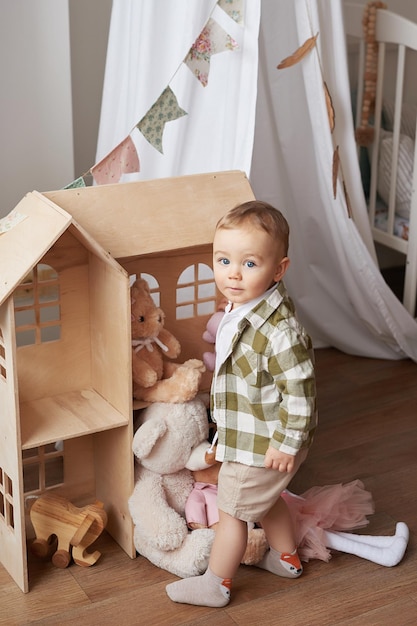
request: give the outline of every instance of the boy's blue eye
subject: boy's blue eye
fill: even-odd
[[[251,268],[254,267],[255,267],[255,263],[252,261],[247,261],[246,263],[247,267]]]
[[[220,260],[219,258],[220,264],[227,265],[231,262],[229,260],[225,258],[221,258]]]

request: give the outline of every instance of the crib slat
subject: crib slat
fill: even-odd
[[[412,188],[408,240],[395,234],[396,222],[397,187],[402,173],[399,157],[402,149],[401,133],[404,92],[407,91],[408,98],[411,85],[410,80],[406,83],[412,51],[417,51],[417,23],[386,9],[378,9],[376,13],[375,36],[378,46],[378,70],[374,119],[374,134],[371,158],[371,168],[370,191],[368,202],[369,219],[374,241],[404,254],[406,259],[403,304],[411,314],[415,315],[417,288],[417,156],[416,141],[414,148],[414,168],[412,178]],[[381,227],[375,225],[375,217],[379,210],[378,181],[378,171],[379,155],[383,133],[381,126],[384,95],[391,91],[390,87],[395,88],[394,97],[394,115],[392,133],[392,150],[391,161],[386,183],[389,190],[387,226]],[[346,34],[358,41],[361,47],[365,39],[362,22],[364,5],[357,2],[344,1],[344,10]],[[358,68],[358,90],[357,107],[362,104],[364,96],[363,86],[365,61],[359,51],[359,64],[363,63],[363,68]],[[360,110],[355,117],[356,129],[361,125]],[[417,95],[414,91],[412,102]],[[390,63],[396,59],[396,63]]]
[[[398,163],[400,137],[401,117],[405,64],[405,45],[399,45],[398,50],[397,69],[395,95],[394,121],[393,134],[393,144],[390,179],[390,189],[388,213],[388,220],[387,229],[390,234],[394,234],[394,227],[396,192],[397,185]]]

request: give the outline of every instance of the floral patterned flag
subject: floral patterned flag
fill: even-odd
[[[10,230],[19,223],[24,220],[27,216],[18,212],[14,210],[8,215],[0,220],[0,235]]]
[[[132,173],[140,171],[140,167],[138,155],[134,143],[129,135],[105,157],[97,164],[92,167],[90,171],[94,179],[97,184],[118,183],[123,173]]]
[[[202,32],[192,46],[184,61],[184,62],[194,74],[204,87],[208,84],[208,77],[211,55],[228,50],[234,51],[238,46],[236,42],[220,25],[210,18]]]
[[[169,85],[136,126],[150,144],[163,154],[163,148],[162,141],[164,129],[167,122],[174,121],[188,113],[179,107],[177,99]]]
[[[244,20],[243,0],[218,0],[219,7],[223,9],[231,18],[239,24],[243,26]]]
[[[84,187],[86,186],[85,181],[83,175],[75,180],[64,187],[63,189],[68,189]]]

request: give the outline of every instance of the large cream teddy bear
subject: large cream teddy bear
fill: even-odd
[[[183,578],[203,574],[207,567],[215,530],[207,528],[200,528],[190,531],[186,524],[185,507],[195,483],[194,473],[205,469],[209,472],[214,463],[214,455],[207,454],[209,447],[209,424],[207,416],[206,404],[201,395],[185,403],[154,403],[140,412],[132,447],[136,457],[135,488],[129,500],[129,508],[134,525],[134,542],[137,551],[155,565]],[[242,563],[251,564],[258,562],[263,556],[267,548],[264,532],[260,529],[250,529],[247,547]]]
[[[208,447],[208,423],[206,405],[199,396],[188,402],[172,404],[166,403],[154,403],[140,412],[137,432],[134,436],[132,448],[136,458],[135,488],[129,500],[129,508],[134,525],[134,542],[137,551],[155,565],[183,578],[201,574],[206,570],[215,532],[210,529],[201,529],[189,532],[184,514],[185,504],[194,484],[192,470],[198,467],[187,468],[187,463],[193,451],[193,459],[200,457],[203,468],[205,453]]]

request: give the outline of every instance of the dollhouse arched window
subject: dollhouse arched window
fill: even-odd
[[[4,341],[2,331],[0,328],[0,379],[6,380],[7,376],[6,375],[6,357]]]
[[[25,346],[59,340],[61,336],[60,286],[58,273],[49,265],[40,263],[31,270],[16,289],[14,295],[15,323],[17,346]]]
[[[133,274],[129,276],[130,282],[130,287],[134,283],[137,278],[141,278],[147,281],[150,291],[151,296],[155,304],[155,306],[160,307],[160,286],[156,278],[152,275],[147,273],[142,272],[139,274]]]
[[[216,293],[213,270],[209,265],[202,263],[197,263],[187,267],[181,274],[177,283],[176,296],[176,320],[185,319],[212,314],[215,310],[215,303]]]

